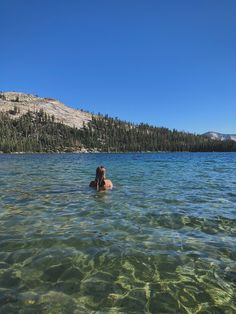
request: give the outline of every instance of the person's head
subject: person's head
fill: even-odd
[[[97,167],[96,172],[96,179],[98,179],[100,175],[100,167]]]
[[[97,167],[96,172],[96,180],[99,186],[100,187],[101,187],[106,183],[104,182],[105,176],[105,167],[103,166],[99,166],[101,167]]]
[[[100,166],[101,173],[104,175],[105,178],[105,174],[106,170],[104,166]]]

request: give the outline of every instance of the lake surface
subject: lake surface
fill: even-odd
[[[170,313],[232,314],[236,312],[236,153],[140,153],[136,154],[57,154],[0,155],[0,313],[159,313]],[[97,165],[105,165],[107,169],[107,176],[113,181],[114,187],[113,191],[97,192],[87,186],[94,177]]]

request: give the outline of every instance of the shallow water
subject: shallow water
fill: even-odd
[[[158,153],[156,154],[64,154],[0,155],[0,313],[168,313],[223,313],[232,314],[236,312],[236,153]],[[114,187],[113,191],[97,192],[87,186],[94,177],[96,166],[102,164],[108,169],[107,177],[113,180]]]

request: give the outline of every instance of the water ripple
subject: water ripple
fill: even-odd
[[[167,153],[162,154],[72,154],[52,155],[48,154],[14,155],[0,155],[0,313],[171,313],[236,313],[236,206],[235,181],[236,154]],[[89,182],[94,176],[94,172],[98,164],[105,164],[114,185],[114,190],[103,193],[99,193],[87,187]]]

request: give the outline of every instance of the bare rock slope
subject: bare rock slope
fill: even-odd
[[[236,141],[236,134],[224,134],[216,132],[206,132],[208,133],[204,133],[203,136],[207,137],[214,140],[219,140],[224,141],[229,140]]]
[[[18,109],[15,115],[11,116],[14,118],[18,117],[30,111],[35,112],[41,109],[49,115],[51,116],[54,115],[56,122],[60,122],[71,127],[82,128],[84,123],[86,124],[92,119],[92,115],[89,113],[74,109],[69,107],[65,105],[61,102],[54,99],[48,98],[42,98],[29,94],[14,92],[0,92],[0,112],[8,112],[13,111],[15,106]]]

